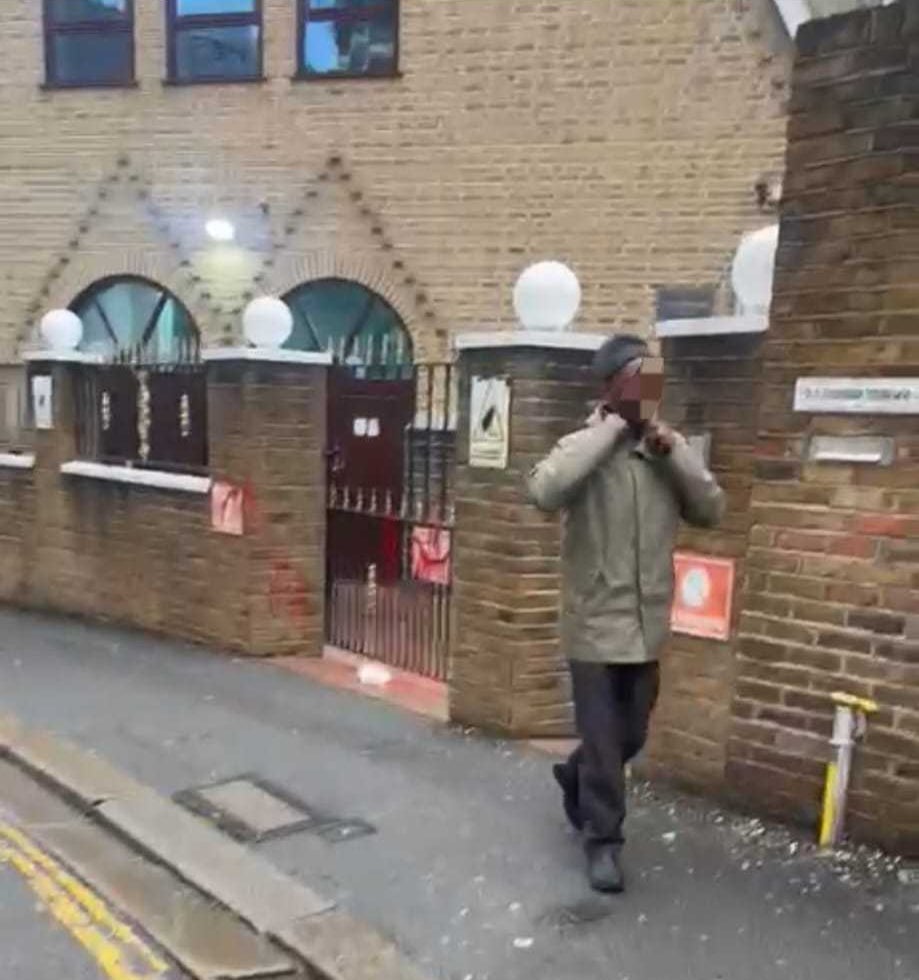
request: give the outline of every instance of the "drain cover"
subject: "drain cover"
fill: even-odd
[[[292,796],[283,789],[257,777],[247,775],[235,777],[219,783],[183,791],[175,795],[176,802],[213,823],[230,836],[245,842],[258,842],[302,831],[310,831],[334,844],[374,833],[376,828],[362,820],[344,819],[323,814]]]

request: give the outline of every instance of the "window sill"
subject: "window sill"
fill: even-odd
[[[104,355],[88,352],[69,350],[33,350],[23,352],[22,359],[24,363],[66,363],[96,365],[105,365],[107,361]]]
[[[318,74],[299,72],[291,77],[291,81],[295,83],[333,83],[341,81],[375,81],[380,82],[401,80],[404,76],[400,70],[396,69],[390,72],[382,73],[332,73]]]
[[[34,454],[30,453],[22,453],[0,452],[0,469],[31,470],[35,467],[36,458]]]
[[[267,76],[262,75],[251,77],[205,78],[183,80],[166,78],[162,80],[162,87],[167,88],[190,88],[202,86],[245,85],[255,85],[262,84],[268,81]]]
[[[76,460],[62,464],[60,468],[62,475],[92,479],[156,489],[168,490],[200,495],[207,495],[211,490],[211,478],[149,469]]]
[[[325,352],[314,352],[275,348],[230,347],[232,348],[209,348],[202,352],[202,360],[206,363],[214,362],[237,361],[279,363],[326,366],[334,364],[332,354]]]
[[[769,319],[766,315],[746,315],[701,317],[658,321],[655,326],[656,337],[660,339],[701,337],[764,333],[769,329]]]
[[[76,92],[88,90],[134,90],[140,88],[140,84],[135,80],[129,81],[103,82],[60,83],[46,81],[39,86],[41,91],[50,93],[59,92]]]

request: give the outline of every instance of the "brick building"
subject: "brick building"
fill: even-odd
[[[323,350],[339,356],[335,331],[369,331],[367,344],[423,362],[447,361],[454,336],[513,327],[510,293],[519,270],[534,258],[559,257],[576,269],[585,288],[579,331],[651,330],[656,319],[731,311],[727,272],[741,234],[774,221],[769,200],[789,159],[773,319],[768,333],[668,340],[668,415],[688,432],[710,434],[712,461],[731,497],[731,516],[717,535],[687,535],[685,547],[737,562],[738,594],[729,642],[676,638],[648,764],[653,772],[798,818],[814,820],[830,718],[829,689],[875,695],[882,705],[854,785],[854,825],[860,834],[905,848],[917,846],[916,665],[915,446],[908,419],[863,422],[792,411],[794,380],[819,373],[917,374],[909,268],[894,255],[910,247],[910,137],[909,40],[915,1],[803,29],[795,77],[788,29],[815,12],[864,5],[837,0],[520,0],[381,0],[369,16],[299,0],[232,3],[225,18],[209,0],[81,0],[76,26],[64,4],[9,0],[0,37],[0,116],[3,120],[0,361],[10,365],[0,403],[0,433],[20,411],[21,359],[45,310],[70,306],[82,316],[86,345],[146,346],[149,326],[170,358],[189,339],[212,351],[204,371],[154,397],[174,398],[179,430],[206,404],[206,428],[186,449],[205,475],[162,474],[139,487],[94,478],[120,405],[149,398],[106,377],[87,386],[87,365],[32,360],[29,371],[54,383],[54,427],[35,433],[35,460],[0,464],[0,596],[15,602],[107,617],[252,653],[318,652],[324,636],[326,515],[327,371]],[[464,466],[468,388],[460,396],[456,614],[475,621],[454,650],[453,716],[512,734],[561,734],[571,726],[566,685],[556,646],[558,528],[524,506],[521,473],[583,411],[585,353],[545,357],[468,354],[461,369],[519,374],[509,470],[486,477]],[[261,364],[240,350],[242,309],[259,293],[287,296],[295,310],[294,359]],[[887,438],[894,467],[820,466],[808,456],[816,435]],[[246,535],[214,535],[205,497],[212,476],[245,498]],[[449,374],[418,400],[445,447],[452,427]],[[350,498],[346,488],[330,511],[372,510],[383,499]],[[87,434],[80,411],[88,397],[100,408],[101,430]],[[431,467],[410,463],[410,483],[429,483]],[[363,439],[381,419],[361,416]]]
[[[582,323],[588,329],[649,328],[658,285],[707,285],[721,281],[741,232],[764,223],[753,192],[757,180],[782,168],[790,44],[771,0],[670,0],[665,4],[621,0],[531,1],[513,5],[482,0],[401,1],[398,60],[357,68],[369,77],[334,78],[298,63],[297,0],[264,0],[252,36],[261,40],[261,57],[228,68],[217,53],[176,71],[169,52],[186,45],[181,26],[168,27],[165,0],[133,0],[133,61],[103,87],[62,89],[46,72],[41,2],[13,0],[4,7],[0,65],[4,140],[0,272],[6,302],[0,317],[0,361],[14,361],[46,308],[69,305],[89,284],[104,277],[138,271],[168,286],[188,305],[208,343],[239,336],[239,313],[249,293],[283,292],[300,282],[331,273],[369,283],[390,298],[424,352],[444,357],[449,333],[512,322],[509,297],[517,273],[533,257],[554,256],[571,263],[586,286]],[[216,247],[205,234],[205,222],[216,215],[231,219],[237,228],[235,247]],[[199,27],[199,50],[222,39],[218,32],[248,28]],[[190,84],[197,77],[236,73],[236,83]],[[56,32],[49,51],[75,36]],[[221,4],[188,4],[177,9],[205,10]]]

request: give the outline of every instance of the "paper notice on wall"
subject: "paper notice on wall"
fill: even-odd
[[[35,428],[41,430],[49,430],[53,428],[53,383],[51,375],[38,375],[31,378],[32,405]]]
[[[470,437],[469,466],[478,468],[507,469],[509,456],[511,389],[508,378],[489,378],[473,377],[471,383],[470,416]]]
[[[235,536],[242,536],[244,532],[244,499],[245,495],[243,489],[228,483],[219,481],[212,484],[211,497],[211,517],[212,529],[218,533]]]

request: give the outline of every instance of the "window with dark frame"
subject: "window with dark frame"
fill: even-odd
[[[293,330],[283,347],[294,350],[331,353],[336,364],[348,366],[362,377],[394,379],[410,376],[414,361],[412,340],[399,314],[382,296],[355,281],[332,278],[307,281],[283,296],[293,315]]]
[[[43,0],[46,84],[50,88],[112,87],[132,85],[134,81],[134,0]]]
[[[296,0],[299,6],[298,53],[298,76],[307,79],[332,77],[355,78],[392,77],[398,73],[399,40],[399,0]]]
[[[205,472],[208,464],[206,372],[200,358],[200,335],[188,310],[172,293],[155,283],[137,277],[119,277],[97,281],[75,300],[71,307],[84,324],[80,350],[96,355],[101,363],[82,365],[74,386],[77,451],[80,458],[107,463],[198,473]]]
[[[167,0],[168,60],[168,81],[177,84],[189,84],[209,82],[232,82],[261,80],[263,76],[262,56],[262,0]]]

